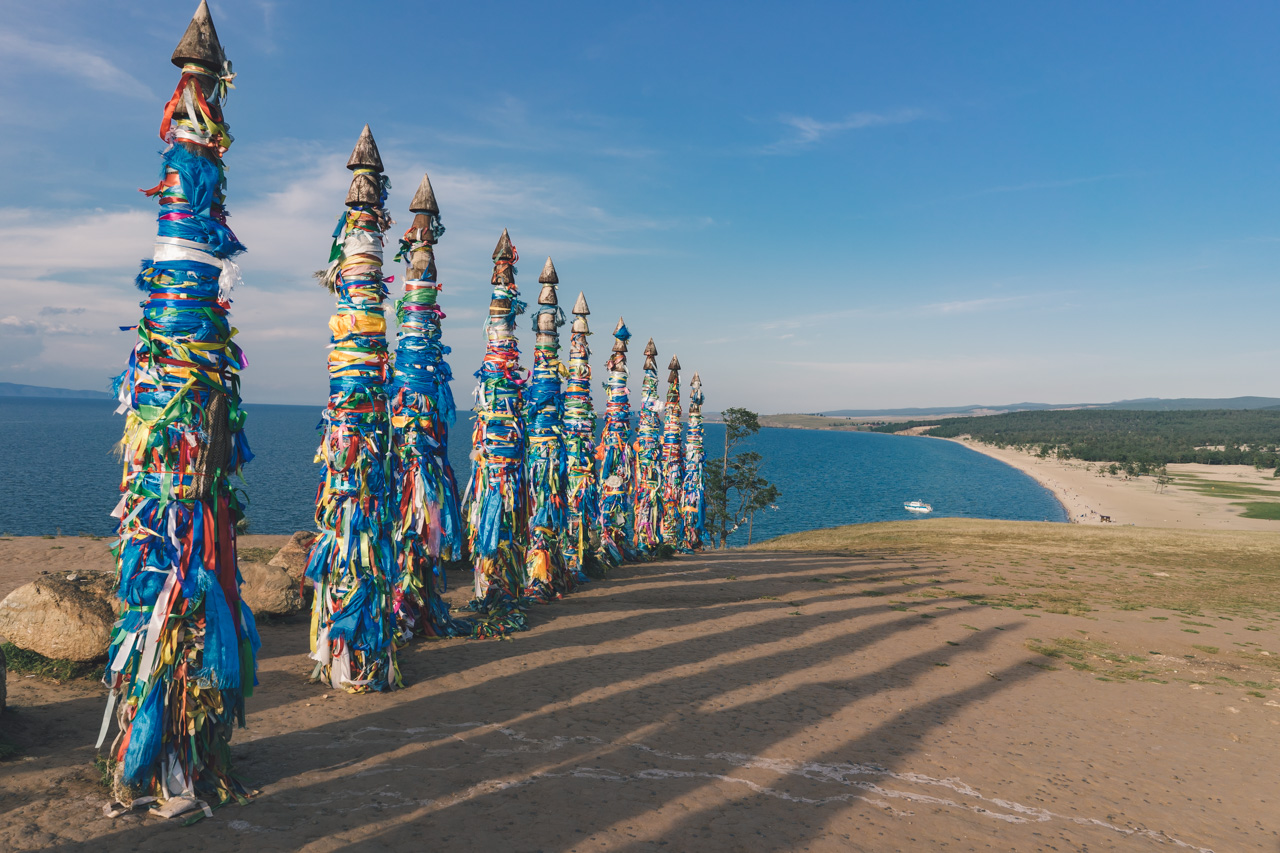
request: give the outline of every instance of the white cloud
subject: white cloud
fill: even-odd
[[[83,85],[96,90],[131,98],[155,101],[156,97],[146,85],[107,59],[79,45],[61,44],[26,37],[10,29],[0,30],[0,59],[4,64],[59,74],[74,78]]]
[[[136,322],[141,295],[132,285],[141,258],[149,257],[155,229],[154,207],[123,211],[0,208],[0,295],[12,320],[1,321],[0,331],[24,331],[25,347],[0,347],[0,376],[15,381],[95,388],[124,365],[133,338],[117,328]],[[350,181],[345,152],[322,151],[300,144],[292,154],[267,163],[255,158],[230,172],[230,225],[250,250],[238,258],[246,283],[235,292],[232,319],[250,363],[244,386],[247,399],[322,403],[326,395],[325,348],[333,299],[310,276],[327,262],[332,232]],[[423,171],[429,169],[448,231],[438,250],[446,328],[460,399],[469,392],[469,375],[483,352],[482,324],[493,248],[504,226],[527,252],[521,262],[523,281],[550,252],[563,271],[575,258],[643,252],[632,235],[660,227],[646,218],[607,209],[595,201],[592,190],[571,176],[505,171],[500,175],[424,162],[384,144],[384,160],[397,163],[394,174],[401,177],[387,205],[399,223],[388,233],[384,270],[397,278],[391,293],[399,292],[402,268],[391,260],[410,215],[405,209]],[[243,191],[268,174],[275,190],[254,196]]]
[[[13,315],[0,318],[0,324],[7,333],[14,334],[32,335],[37,334],[40,330],[40,325],[34,321],[24,319]]]
[[[780,122],[790,127],[794,132],[791,136],[766,147],[766,153],[777,153],[811,146],[830,136],[852,130],[909,123],[931,118],[930,114],[922,110],[911,108],[905,108],[886,113],[856,112],[836,121],[824,121],[807,116],[784,115],[779,118]]]
[[[951,314],[972,313],[1024,301],[1029,298],[1026,296],[1013,296],[1009,297],[992,297],[933,303],[922,306],[921,310],[925,313],[942,314]]]

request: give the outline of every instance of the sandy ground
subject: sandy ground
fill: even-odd
[[[1243,518],[1236,503],[1240,498],[1225,499],[1202,494],[1172,482],[1159,492],[1152,476],[1132,478],[1099,474],[1099,465],[1074,460],[1042,459],[1030,453],[985,444],[962,438],[951,440],[1010,465],[1026,473],[1054,493],[1074,523],[1099,524],[1105,515],[1115,524],[1193,529],[1256,530],[1280,532],[1280,521]],[[1232,465],[1173,464],[1167,467],[1171,475],[1188,475],[1280,490],[1280,486],[1269,472],[1261,472],[1250,466]]]
[[[1245,683],[1277,675],[1224,659],[1235,642],[1280,655],[1274,621],[1201,615],[1194,635],[1182,627],[1185,614],[1100,609],[1083,616],[982,606],[960,595],[988,588],[995,573],[1050,571],[1033,563],[930,556],[839,556],[729,552],[624,569],[561,602],[533,610],[533,629],[509,641],[419,641],[401,653],[406,689],[389,695],[353,696],[307,684],[306,623],[301,619],[264,624],[259,688],[232,746],[239,772],[262,792],[251,805],[225,807],[191,828],[134,815],[111,821],[100,813],[106,797],[90,764],[105,693],[94,683],[10,677],[11,711],[0,719],[25,755],[0,765],[0,850],[214,850],[793,851],[1276,851],[1280,846],[1280,705],[1271,689],[1250,692]],[[1121,681],[1060,666],[1028,649],[1029,641],[1083,637],[1141,659],[1153,681]],[[30,573],[71,568],[58,559],[88,559],[69,546],[39,539],[0,541],[7,582],[19,581],[9,554],[23,549]],[[1221,660],[1192,643],[1223,647]]]

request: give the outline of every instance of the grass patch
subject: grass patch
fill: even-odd
[[[1226,481],[1189,478],[1194,475],[1180,475],[1173,481],[1180,487],[1206,495],[1226,498],[1259,496],[1280,498],[1280,490]]]
[[[1219,647],[1215,646],[1192,644],[1192,648],[1199,650],[1208,654],[1218,654],[1220,650]]]
[[[259,563],[267,563],[278,554],[279,549],[264,548],[256,547],[242,547],[237,549],[237,556],[240,561]]]
[[[115,767],[118,762],[105,755],[100,754],[94,757],[93,766],[98,771],[99,777],[97,781],[98,785],[107,792],[111,791]]]
[[[1057,660],[1078,671],[1099,673],[1113,680],[1146,681],[1160,683],[1166,683],[1158,678],[1155,670],[1134,668],[1133,664],[1145,662],[1145,658],[1135,655],[1127,655],[1116,651],[1101,642],[1071,637],[1058,637],[1047,642],[1037,639],[1028,639],[1025,644],[1029,651]]]
[[[6,642],[0,645],[6,660],[8,670],[15,673],[36,675],[62,681],[84,678],[95,680],[100,679],[104,673],[105,663],[100,661],[92,662],[78,662],[61,659],[51,659],[32,651],[22,649],[11,643]]]
[[[1236,653],[1251,663],[1262,667],[1275,670],[1280,671],[1280,659],[1273,655],[1258,654],[1242,651]]]
[[[981,596],[982,603],[997,606],[1027,605],[1059,613],[1083,614],[1104,606],[1129,610],[1160,609],[1193,615],[1205,610],[1228,615],[1280,613],[1280,538],[1267,531],[1185,530],[939,518],[854,525],[790,534],[751,546],[748,550],[778,552],[816,552],[869,558],[892,557],[920,564],[936,558],[961,558],[974,566],[996,570],[985,578],[973,578],[975,582],[1007,587],[996,594]],[[1024,562],[1031,571],[1018,575],[1017,602],[1007,596],[1011,562]],[[1048,568],[1065,564],[1076,568],[1066,577]],[[1280,520],[1280,502],[1271,506]],[[1127,567],[1118,577],[1110,568]]]
[[[1244,508],[1240,516],[1244,518],[1272,520],[1280,520],[1280,502],[1259,502],[1255,501],[1232,504]]]

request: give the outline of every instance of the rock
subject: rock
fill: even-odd
[[[7,691],[6,683],[7,675],[7,665],[5,656],[3,650],[0,648],[0,713],[3,713],[6,707]]]
[[[113,575],[103,572],[81,572],[74,575],[76,581],[60,575],[46,575],[13,591],[0,604],[0,636],[17,646],[51,658],[83,662],[92,661],[105,656],[109,645],[112,626],[116,620],[118,603],[114,597]]]
[[[267,564],[248,562],[240,562],[239,567],[243,580],[240,592],[242,598],[255,614],[286,615],[302,609],[303,602],[298,583],[285,569]]]
[[[293,535],[289,542],[269,561],[268,565],[285,569],[293,579],[296,585],[302,583],[308,560],[310,546],[317,536],[316,532],[299,531]]]

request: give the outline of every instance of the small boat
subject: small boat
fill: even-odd
[[[904,509],[910,512],[923,514],[932,512],[932,506],[919,500],[915,500],[904,503]]]

